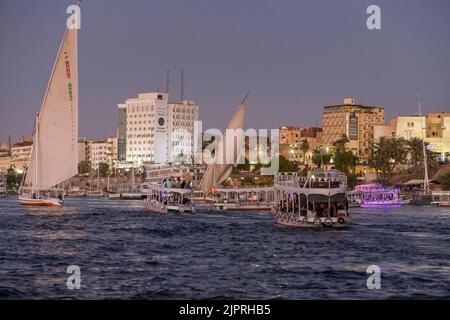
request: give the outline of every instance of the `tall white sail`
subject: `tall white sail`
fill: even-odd
[[[25,182],[31,189],[47,189],[61,183],[77,174],[78,154],[77,150],[78,130],[78,71],[77,48],[77,29],[67,29],[60,47],[52,72],[36,126],[32,155]]]
[[[231,173],[233,165],[236,165],[244,149],[244,145],[243,141],[237,143],[225,134],[223,138],[216,147],[215,157],[209,165],[199,185],[199,189],[206,193],[229,177]],[[239,129],[244,130],[246,117],[246,113],[245,98],[239,108],[230,122],[227,129],[237,130]],[[227,160],[227,144],[234,144],[234,156],[233,163],[227,163],[226,158]],[[222,162],[217,160],[220,155]]]

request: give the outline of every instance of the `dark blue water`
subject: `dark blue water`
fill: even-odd
[[[450,209],[408,206],[385,209],[351,209],[354,225],[346,230],[310,231],[288,229],[276,227],[269,213],[233,213],[168,215],[164,216],[149,214],[139,201],[68,199],[63,209],[24,208],[17,205],[15,198],[0,199],[0,299],[84,298],[163,299],[209,299],[213,298],[260,299],[332,299],[435,298],[450,298]],[[367,277],[366,268],[373,263],[381,267],[381,290],[368,290],[366,284]],[[66,285],[68,265],[78,265],[81,269],[81,290],[69,290]]]

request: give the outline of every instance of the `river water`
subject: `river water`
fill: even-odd
[[[58,209],[29,208],[19,206],[14,197],[0,198],[0,299],[210,299],[375,299],[398,298],[450,298],[450,208],[443,208],[406,206],[393,208],[350,209],[353,225],[345,230],[293,230],[276,226],[269,213],[235,213],[153,215],[147,212],[140,201],[128,201],[101,199],[66,199],[66,206]],[[81,290],[67,289],[67,268],[70,264],[79,266],[81,273]],[[381,289],[368,290],[366,282],[369,276],[366,272],[369,265],[378,265],[381,270]]]

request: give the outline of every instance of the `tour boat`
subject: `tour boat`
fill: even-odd
[[[0,197],[2,197],[6,196],[7,192],[7,174],[5,173],[0,172]]]
[[[450,191],[433,191],[432,194],[432,200],[431,204],[435,206],[448,207],[450,207]]]
[[[196,213],[195,207],[191,200],[193,193],[193,189],[188,189],[170,188],[162,187],[156,184],[149,184],[150,192],[145,200],[145,204],[149,211],[155,213],[166,213],[171,212],[182,213],[186,212],[191,213]]]
[[[401,205],[402,203],[399,198],[399,189],[394,187],[385,187],[380,184],[367,184],[363,185],[359,185],[355,187],[354,191],[347,193],[347,201],[349,202],[349,206],[354,206],[355,203],[359,204],[360,207],[373,207],[382,206]]]
[[[347,177],[342,173],[336,170],[331,170],[326,172],[309,173],[308,176],[303,176],[298,173],[278,173],[275,178],[274,184],[275,196],[275,204],[273,210],[277,225],[293,228],[340,228],[345,227],[352,223],[348,211],[346,198],[347,186]]]
[[[63,206],[64,192],[56,186],[76,175],[78,170],[78,73],[77,50],[77,28],[66,28],[64,36],[56,58],[40,112],[36,116],[31,159],[19,191],[19,203],[23,205],[36,206]]]
[[[256,186],[252,187],[230,188],[221,188],[217,189],[216,194],[217,198],[214,204],[217,210],[234,211],[271,211],[273,204],[274,191],[273,187],[261,187]]]

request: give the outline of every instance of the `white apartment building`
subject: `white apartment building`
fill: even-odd
[[[193,159],[194,137],[194,124],[198,119],[199,107],[192,101],[184,100],[178,103],[170,103],[168,107],[168,137],[169,143],[168,158],[168,162],[178,164],[183,163],[192,163]]]
[[[162,164],[172,162],[181,162],[182,159],[189,159],[192,154],[194,123],[198,118],[198,107],[191,101],[185,100],[179,103],[169,103],[169,97],[167,92],[138,93],[137,98],[127,99],[124,103],[118,104],[119,112],[119,152],[118,157],[126,160],[121,162],[120,167],[139,167],[146,164]],[[190,134],[190,139],[185,138]],[[121,154],[125,150],[125,155]]]

